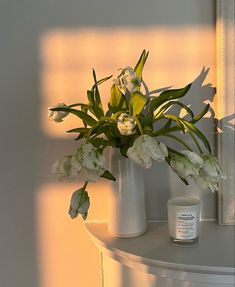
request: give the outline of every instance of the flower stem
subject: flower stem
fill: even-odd
[[[149,97],[149,94],[150,96],[149,90],[146,83],[145,83],[143,79],[142,78],[142,83],[146,93],[145,96]]]
[[[192,151],[192,149],[182,140],[176,136],[169,134],[164,134],[159,136],[162,136],[169,137],[174,139],[179,142],[179,143],[185,147],[190,151]]]
[[[203,154],[203,152],[196,138],[193,134],[192,132],[188,131],[188,132],[192,138],[196,145],[201,154]]]
[[[84,190],[85,190],[88,184],[88,181],[85,181],[84,186],[83,185]]]
[[[136,122],[139,129],[141,135],[145,134],[144,133],[143,129],[139,120],[135,115],[134,118]]]

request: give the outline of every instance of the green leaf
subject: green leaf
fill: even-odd
[[[95,84],[92,89],[93,91],[94,89],[95,97],[95,104],[98,106],[102,108],[102,103],[100,97],[98,86],[98,82],[97,81],[95,70],[93,68],[93,76]]]
[[[86,106],[81,106],[81,111],[86,114],[88,113],[88,109],[90,112],[90,108]],[[87,127],[87,126],[86,122],[83,121],[84,126]]]
[[[104,116],[103,108],[102,107],[101,103],[98,104],[99,100],[97,102],[97,95],[98,91],[96,89],[93,91],[88,90],[87,92],[87,96],[89,103],[88,109],[99,119]]]
[[[94,146],[101,152],[108,146],[116,147],[115,146],[115,142],[111,140],[107,140],[102,138],[90,138],[90,140],[89,140],[92,144]]]
[[[181,121],[187,131],[188,130],[190,132],[196,133],[194,134],[202,141],[204,145],[207,149],[209,152],[210,153],[211,153],[211,149],[209,141],[207,139],[203,133],[193,124],[182,119],[181,120]]]
[[[130,115],[135,116],[141,113],[144,107],[148,100],[147,97],[146,97],[139,92],[135,92],[131,94],[130,103]]]
[[[85,122],[85,124],[86,124],[92,127],[93,125],[94,127],[97,123],[98,122],[89,115],[81,111],[74,109],[63,107],[60,107],[51,109],[53,111],[63,111],[71,113],[75,115]]]
[[[177,123],[178,127],[184,132],[185,132],[185,127],[181,120],[182,119],[174,115],[170,114],[165,114],[163,115],[162,116],[155,119],[155,121],[157,121],[164,118],[167,119],[168,119]]]
[[[113,113],[114,113],[119,110],[123,108],[127,108],[127,102],[125,97],[118,88],[115,84],[113,84],[110,91],[111,95],[109,103],[109,107],[112,112]]]
[[[168,102],[160,108],[159,112],[154,116],[156,117],[161,116],[164,112],[168,110],[168,108],[173,107],[171,106],[177,105],[181,107],[185,110],[187,111],[187,112],[193,119],[194,115],[191,109],[184,104],[180,102],[176,101],[171,101],[169,102]]]
[[[169,120],[164,124],[164,126],[162,127],[157,131],[153,133],[152,134],[153,137],[163,135],[167,133],[168,133],[169,129],[170,129],[172,120],[171,119],[167,119]]]
[[[207,104],[205,108],[203,109],[201,113],[200,113],[196,116],[195,116],[191,122],[194,123],[198,122],[208,111],[210,106],[210,104]]]
[[[75,129],[68,130],[67,133],[86,133],[91,129],[89,128],[73,128]]]
[[[192,151],[192,149],[182,140],[178,137],[174,135],[168,134],[163,134],[162,136],[168,137],[173,139],[177,141],[182,145],[188,150]]]
[[[95,100],[94,91],[92,90],[93,91],[87,90],[87,96],[89,103],[92,107],[95,105]]]
[[[76,107],[78,106],[83,107],[88,107],[88,105],[83,103],[74,103],[76,104],[72,104],[67,107],[71,108]]]
[[[134,69],[135,72],[139,78],[140,79],[142,79],[142,74],[143,68],[147,59],[149,53],[144,50],[143,51]]]
[[[188,84],[188,85],[181,89],[176,89],[166,90],[162,92],[159,96],[155,98],[151,98],[149,113],[149,114],[153,114],[156,109],[161,105],[167,101],[184,97],[189,90],[191,86],[191,84]]]
[[[93,85],[92,90],[97,86],[103,83],[108,80],[112,77],[112,75],[101,79],[97,81],[95,80],[95,84]],[[94,79],[96,79],[96,76],[94,68],[93,70],[93,75]]]
[[[166,161],[171,168],[170,161],[170,157],[171,153],[175,154],[179,154],[183,155],[182,154],[176,151],[171,148],[167,147],[169,156],[165,158]],[[189,185],[189,184],[187,180],[181,177],[172,169],[176,174],[183,182],[185,185]]]
[[[116,178],[107,170],[100,176],[102,177],[109,180],[116,181]]]
[[[138,118],[141,126],[143,128],[144,132],[144,133],[149,134],[153,131],[153,120],[152,116],[146,116],[142,114],[140,114]]]

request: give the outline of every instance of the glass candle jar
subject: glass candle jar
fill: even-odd
[[[188,243],[194,242],[198,238],[199,234],[200,210],[200,200],[190,197],[176,197],[168,200],[167,204],[168,208],[168,222],[170,238],[175,242]]]

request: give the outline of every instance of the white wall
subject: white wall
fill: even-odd
[[[205,83],[215,84],[214,69],[214,0],[180,0],[176,1],[162,0],[78,1],[33,0],[11,1],[2,0],[0,4],[0,75],[1,105],[0,120],[1,130],[0,231],[0,287],[21,287],[30,286],[41,287],[88,286],[98,287],[100,277],[98,267],[99,255],[83,233],[80,220],[72,221],[67,217],[67,210],[70,194],[75,186],[58,186],[50,172],[51,163],[64,153],[68,153],[75,147],[75,143],[55,134],[56,127],[46,121],[46,103],[63,101],[65,96],[60,91],[68,92],[71,101],[77,92],[84,92],[90,82],[88,70],[97,62],[96,68],[101,76],[111,73],[122,65],[134,64],[143,48],[150,50],[149,62],[146,66],[146,80],[152,88],[168,85],[182,86],[195,79],[199,74],[203,65],[212,68]],[[148,213],[149,218],[166,218],[166,201],[171,194],[186,190],[203,198],[203,217],[215,218],[215,196],[207,192],[199,194],[195,187],[185,188],[165,166],[155,166],[146,175],[146,182]],[[89,218],[105,218],[107,214],[107,187],[104,182],[90,187],[92,204]],[[200,100],[211,99],[213,93],[209,86],[201,88],[199,79],[191,93],[192,100],[188,99],[187,104],[192,103],[198,111],[201,107]],[[209,137],[213,139],[211,121],[206,120],[203,129],[207,129]],[[60,63],[68,58],[69,70]],[[73,68],[72,79],[67,78]],[[46,97],[52,93],[54,99]],[[59,71],[55,70],[57,63]]]

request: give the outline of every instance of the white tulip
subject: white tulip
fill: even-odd
[[[127,153],[128,157],[136,163],[140,165],[145,169],[150,168],[152,164],[152,160],[156,160],[160,162],[164,161],[166,156],[168,155],[168,152],[166,146],[162,143],[159,144],[155,139],[147,135],[141,135],[141,136],[137,138],[134,142],[133,146],[128,149]]]
[[[184,150],[180,152],[185,155],[196,168],[201,168],[203,165],[203,161],[202,157],[197,154],[197,153],[187,150]]]
[[[209,188],[212,191],[217,191],[218,189],[218,183],[220,179],[226,179],[226,175],[224,174],[222,169],[217,160],[215,156],[209,155],[204,155],[203,158],[204,161],[199,173],[199,175],[194,178],[195,183],[200,187],[200,188],[205,189]]]
[[[127,90],[131,93],[138,91],[140,86],[140,80],[134,71],[131,67],[128,66],[124,68],[121,73],[115,81],[114,79],[114,83],[119,87],[119,89],[125,93]]]
[[[58,160],[53,164],[52,169],[52,173],[56,174],[57,177],[59,181],[72,181],[76,179],[78,175],[78,174],[82,167],[73,157],[74,156],[66,156],[59,160]]]
[[[170,164],[173,170],[182,178],[187,179],[190,177],[194,177],[199,175],[199,169],[201,165],[201,162],[199,158],[193,153],[188,154],[186,153],[188,155],[184,155],[176,154],[172,155],[170,160]]]
[[[78,149],[76,152],[75,157],[82,167],[80,174],[80,175],[84,180],[93,182],[98,180],[100,176],[104,173],[107,168],[106,167],[105,159],[103,156],[92,144],[88,143],[89,144],[82,144]]]
[[[117,127],[121,135],[130,135],[135,133],[136,131],[134,129],[136,125],[134,118],[125,113],[121,113],[117,120]]]
[[[49,109],[63,107],[68,107],[63,103],[59,103],[54,106],[49,108],[48,109],[48,117],[49,119],[54,121],[57,122],[62,122],[64,117],[65,117],[70,113],[63,111],[53,111]]]
[[[105,160],[102,154],[95,149],[94,146],[89,143],[87,144],[81,144],[77,151],[73,155],[67,156],[55,162],[52,168],[52,172],[57,176],[58,180],[63,181],[72,181],[80,177],[86,181],[94,182],[98,180],[100,176],[104,173],[106,169],[105,164]]]

